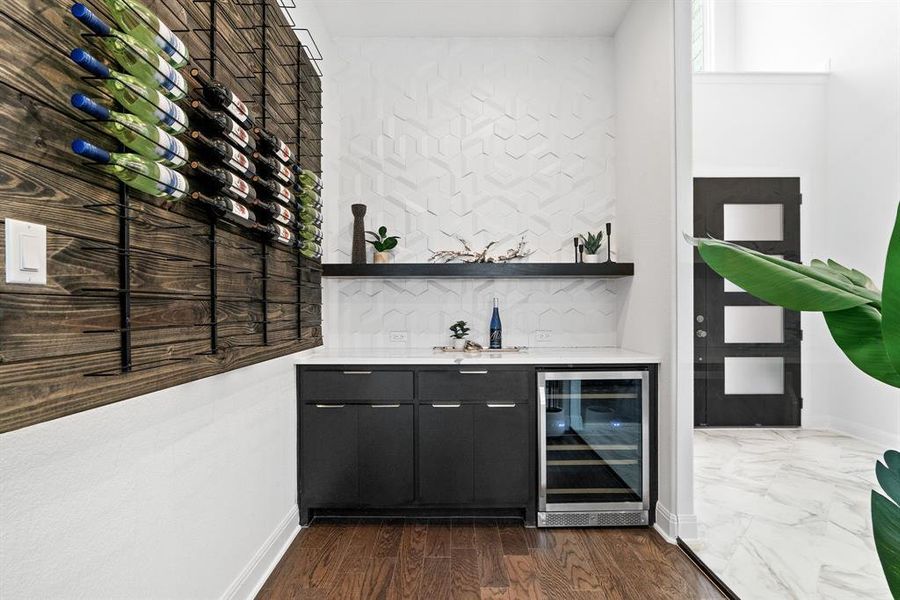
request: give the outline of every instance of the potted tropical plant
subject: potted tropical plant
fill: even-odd
[[[808,266],[757,252],[726,241],[686,237],[697,249],[701,258],[717,273],[763,301],[792,310],[822,312],[832,338],[848,359],[859,369],[875,379],[900,389],[900,205],[898,211],[886,257],[883,291],[865,274],[832,261],[815,260]],[[870,503],[874,542],[892,595],[900,599],[900,452],[889,450],[884,455],[884,462],[876,461],[876,477],[883,493],[872,490]]]
[[[389,263],[391,259],[390,251],[394,249],[398,244],[399,236],[388,236],[386,226],[381,226],[377,232],[369,231],[365,232],[372,238],[366,241],[374,247],[373,263]]]
[[[584,234],[580,235],[584,248],[583,262],[588,263],[598,263],[602,262],[599,252],[603,242],[604,236],[603,232],[599,231],[596,235],[588,232],[586,236]]]
[[[470,330],[465,321],[460,320],[450,326],[452,347],[457,350],[465,349],[466,339]]]

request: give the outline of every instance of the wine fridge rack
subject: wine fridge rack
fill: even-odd
[[[276,258],[269,246],[274,243],[267,236],[237,227],[229,227],[247,240],[245,245],[227,247],[259,260],[260,269],[250,269],[220,263],[219,248],[227,245],[219,233],[224,221],[215,210],[209,208],[207,223],[190,224],[156,215],[157,223],[140,216],[141,210],[133,204],[144,201],[140,194],[132,195],[125,183],[118,183],[117,202],[85,203],[82,208],[103,215],[115,214],[118,224],[118,244],[84,246],[84,252],[111,253],[117,256],[118,287],[84,287],[78,291],[84,295],[118,298],[119,326],[115,328],[84,329],[86,335],[119,334],[120,366],[85,373],[85,377],[108,377],[151,370],[191,361],[198,357],[217,355],[222,348],[251,348],[269,346],[271,334],[295,332],[299,341],[306,327],[321,327],[321,319],[303,318],[304,289],[319,290],[321,280],[321,260],[308,259],[296,248],[291,261]],[[277,6],[263,0],[231,0],[230,6],[255,7],[261,17],[258,24],[243,27],[231,24],[232,31],[258,31],[261,44],[233,53],[239,56],[259,56],[260,70],[234,77],[259,82],[259,88],[251,95],[258,108],[258,124],[265,131],[270,124],[293,128],[293,137],[284,141],[293,146],[297,161],[306,158],[317,159],[315,173],[321,177],[321,136],[303,135],[301,124],[321,129],[321,52],[308,29],[298,27],[288,12],[282,12],[297,43],[287,44],[276,42],[283,50],[293,53],[291,62],[276,62],[280,68],[293,70],[291,81],[276,80],[277,85],[294,87],[294,99],[289,103],[272,98],[268,83],[277,77],[269,69],[271,28],[285,26],[270,17],[269,10],[295,8],[292,0],[277,0]],[[145,259],[186,264],[191,268],[209,270],[209,291],[202,293],[181,293],[164,290],[132,290],[132,257],[137,255]],[[132,332],[191,328],[208,330],[209,347],[206,351],[151,360],[136,364],[133,358]],[[208,301],[210,320],[190,324],[132,325],[132,299],[140,297],[186,301]],[[209,245],[208,261],[166,252],[134,248],[131,243],[131,226],[139,222],[144,228],[163,230],[206,230],[189,234]],[[216,79],[223,35],[219,0],[186,0],[209,10],[209,27],[171,30],[177,34],[196,33],[208,38],[209,56],[193,56],[185,71],[193,64],[205,69],[211,79]],[[229,342],[223,347],[220,331],[219,301],[258,305],[263,319],[228,320],[229,325],[259,326],[260,343]],[[259,293],[242,296],[219,294],[219,272],[250,276],[251,280],[259,282]],[[269,281],[277,281],[282,287],[296,288],[296,297],[290,300],[270,297]],[[270,304],[296,306],[294,318],[270,318]],[[270,272],[270,261],[289,262],[297,277],[288,277]],[[118,106],[112,95],[105,90],[97,77],[85,76],[80,79]],[[272,104],[293,110],[294,119],[288,122],[269,109]],[[81,33],[84,39],[106,37],[95,33]],[[97,119],[81,118],[82,122],[91,125],[98,123]],[[309,42],[303,43],[295,33],[303,33]],[[297,218],[294,229],[298,240],[300,222]],[[249,334],[243,332],[231,335],[238,338]],[[96,163],[85,163],[89,167],[97,167]]]

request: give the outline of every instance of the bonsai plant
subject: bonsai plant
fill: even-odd
[[[373,263],[389,263],[391,257],[390,253],[398,244],[399,236],[387,236],[387,227],[381,226],[377,232],[369,231],[365,232],[372,238],[367,240],[374,248]]]
[[[882,292],[866,274],[833,261],[815,260],[808,266],[767,255],[725,241],[686,237],[697,249],[701,258],[716,272],[759,299],[792,310],[821,312],[834,341],[852,363],[871,377],[895,388],[900,388],[900,205],[887,252]],[[900,599],[900,452],[889,450],[884,455],[884,463],[876,461],[876,477],[884,494],[871,490],[871,514],[875,546],[892,595]]]
[[[603,231],[598,231],[596,235],[588,232],[586,238],[584,234],[580,235],[584,248],[584,252],[583,261],[587,263],[597,263],[601,262],[599,253],[604,237]]]
[[[465,347],[466,339],[470,330],[465,321],[460,320],[450,326],[452,347],[455,349],[461,350]]]

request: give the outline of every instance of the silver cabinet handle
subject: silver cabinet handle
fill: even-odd
[[[483,375],[488,374],[488,370],[460,370],[459,373],[465,375]]]
[[[440,404],[436,403],[432,403],[431,407],[438,408],[457,408],[461,407],[461,403],[442,403]]]
[[[489,408],[514,408],[516,407],[516,403],[488,403],[487,406]]]
[[[345,407],[345,404],[316,404],[315,406],[318,408],[341,408]]]
[[[398,404],[370,404],[369,406],[372,408],[398,408],[402,405]]]
[[[373,371],[343,371],[342,373],[345,375],[371,375]]]

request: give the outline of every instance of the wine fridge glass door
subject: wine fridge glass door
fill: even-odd
[[[540,471],[539,511],[646,510],[648,506],[649,448],[648,430],[649,374],[643,371],[623,372],[598,371],[594,372],[546,372],[538,375]]]

